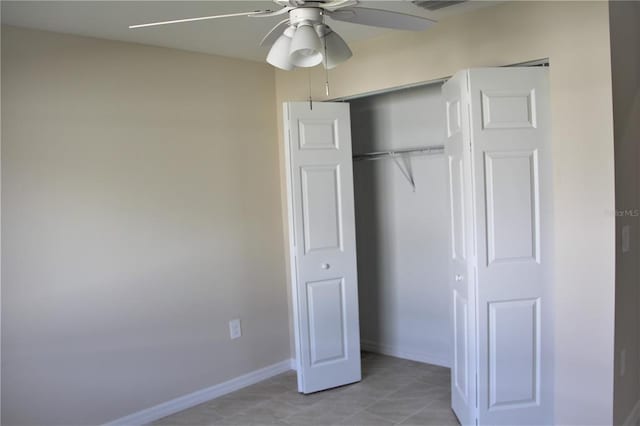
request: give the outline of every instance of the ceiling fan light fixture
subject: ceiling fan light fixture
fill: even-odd
[[[310,23],[302,23],[298,25],[290,45],[289,58],[290,62],[299,67],[312,67],[320,64],[323,60],[323,45],[314,28]]]
[[[437,22],[424,17],[380,9],[358,7],[359,0],[272,0],[282,8],[275,10],[259,10],[177,19],[139,24],[129,26],[130,29],[151,27],[188,22],[201,21],[235,17],[273,17],[288,14],[288,18],[280,21],[263,38],[259,45],[266,46],[272,45],[266,59],[269,64],[284,70],[292,70],[298,67],[308,68],[323,64],[325,68],[332,69],[352,56],[352,52],[343,39],[325,24],[325,17],[333,20],[370,26],[404,30],[423,31]],[[416,4],[430,9],[445,3],[461,3],[468,0],[412,0]]]
[[[324,41],[326,48],[325,68],[332,69],[341,63],[347,60],[352,56],[352,52],[344,40],[338,34],[331,30],[324,36]]]
[[[294,27],[288,27],[272,46],[267,56],[266,61],[273,66],[287,71],[291,71],[295,68],[294,64],[290,61],[290,48],[295,29]]]

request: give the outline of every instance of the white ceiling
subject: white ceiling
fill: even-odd
[[[206,1],[40,1],[1,1],[2,23],[11,25],[100,38],[146,44],[261,61],[266,57],[267,49],[258,46],[260,39],[283,17],[261,18],[238,17],[208,21],[204,21],[130,30],[129,25],[154,21],[265,9],[274,9],[279,7],[270,1],[248,1],[244,0],[224,1],[211,0]],[[436,12],[430,12],[414,5],[408,0],[385,1],[377,0],[362,0],[360,6],[391,10],[423,16],[439,20],[451,15],[465,12],[497,3],[493,1],[474,1],[448,7]],[[375,37],[391,30],[333,21],[331,26],[349,42]]]

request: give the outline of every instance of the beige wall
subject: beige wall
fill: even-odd
[[[607,2],[555,2],[510,3],[451,18],[422,33],[396,33],[373,40],[353,45],[354,57],[330,73],[332,97],[341,97],[446,77],[463,68],[506,65],[543,58],[550,58],[554,169],[555,285],[555,408],[557,424],[610,424],[612,420],[613,367],[614,267],[614,213],[613,134],[608,9]],[[277,108],[281,122],[281,101],[307,99],[308,73],[303,70],[298,72],[277,72]],[[318,69],[312,75],[314,98],[323,100],[323,73]],[[281,167],[281,184],[284,189],[284,175]]]
[[[640,399],[640,291],[639,287],[640,281],[640,26],[640,2],[616,2],[610,3],[611,44],[616,178],[616,208],[618,212],[616,223],[616,298],[615,357],[614,424],[621,424],[630,414],[634,406]],[[621,240],[622,228],[629,225],[630,233],[630,251],[623,253]]]
[[[289,341],[282,238],[273,69],[269,65],[131,44],[4,27],[2,34],[2,424],[100,424],[289,358]],[[228,335],[228,319],[242,318],[244,337],[231,342]]]

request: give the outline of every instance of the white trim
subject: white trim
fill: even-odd
[[[393,346],[365,340],[361,340],[361,349],[367,351],[409,360],[431,364],[444,367],[451,368],[451,361],[438,356],[434,356],[431,354],[426,353],[408,352]]]
[[[167,416],[195,406],[237,390],[267,379],[290,370],[293,364],[293,359],[288,359],[278,363],[262,368],[219,384],[171,400],[112,421],[105,424],[105,426],[128,425],[144,425]]]
[[[441,85],[445,83],[450,77],[445,77],[432,80],[424,81],[382,89],[361,93],[356,94],[338,98],[331,99],[330,102],[347,102],[358,99],[362,98],[391,93],[409,89],[422,87],[434,85]]]
[[[623,426],[633,426],[637,425],[640,420],[640,400],[638,400],[631,411],[626,419],[623,424]]]
[[[427,86],[434,85],[439,85],[443,84],[451,78],[451,76],[432,80],[424,81],[382,89],[370,91],[342,97],[331,99],[327,101],[338,102],[347,102],[365,97],[367,97],[396,92],[402,90]],[[501,67],[528,67],[541,66],[550,67],[549,57],[544,59],[532,60],[519,63],[500,66]]]

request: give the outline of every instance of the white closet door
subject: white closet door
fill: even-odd
[[[480,424],[502,425],[551,424],[552,371],[551,367],[552,349],[550,295],[551,271],[551,213],[550,123],[548,77],[547,68],[518,68],[475,69],[468,72],[471,113],[471,127],[477,246],[478,376],[479,393],[478,414]]]
[[[471,155],[469,139],[468,76],[465,71],[457,74],[443,85],[442,91],[446,116],[445,152],[448,160],[448,174],[450,229],[450,241],[449,250],[450,262],[453,340],[453,355],[451,377],[452,408],[463,425],[475,424],[476,414],[476,343],[475,322],[476,318],[474,261],[473,256],[475,252],[473,236],[474,228],[471,192]]]
[[[298,378],[299,392],[310,393],[359,381],[361,377],[354,206],[351,140],[349,105],[345,103],[314,103],[312,110],[308,102],[285,103],[284,109],[291,244],[291,255]]]

